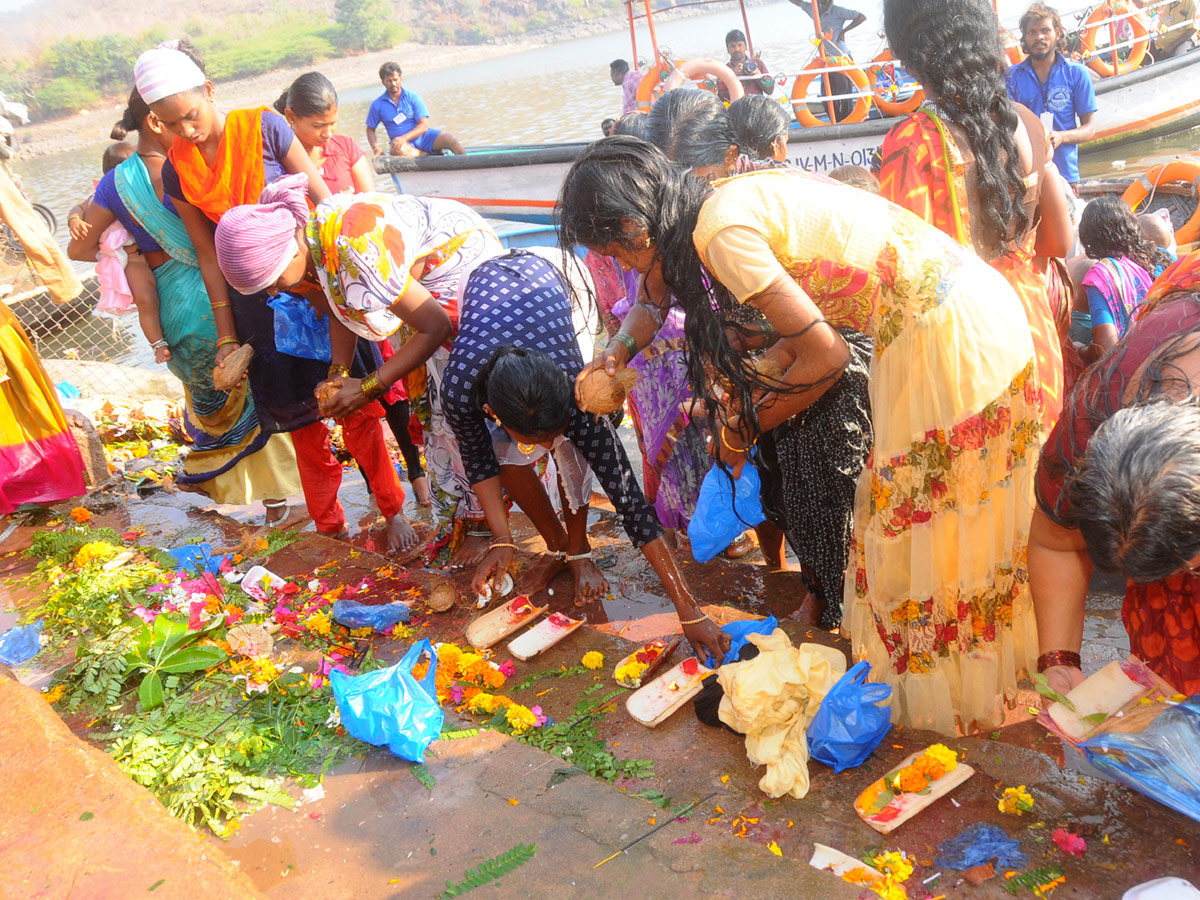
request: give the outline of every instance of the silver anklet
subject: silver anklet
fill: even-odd
[[[575,555],[569,555],[565,557],[568,562],[584,560],[589,560],[593,558],[593,553],[589,551],[584,553]]]

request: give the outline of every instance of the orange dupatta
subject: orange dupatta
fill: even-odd
[[[267,107],[233,110],[226,115],[224,133],[218,145],[214,166],[210,168],[195,145],[177,136],[168,155],[178,175],[186,200],[206,214],[213,222],[217,222],[226,211],[234,206],[256,202],[264,186],[263,158],[262,115]]]

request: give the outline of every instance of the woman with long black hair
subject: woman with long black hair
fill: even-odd
[[[1054,259],[1069,253],[1074,237],[1065,195],[1066,188],[1052,161],[1044,130],[1037,116],[1008,98],[1005,81],[1006,64],[997,15],[988,0],[886,0],[883,17],[891,51],[921,83],[928,102],[891,129],[882,146],[880,194],[911,211],[974,251],[1006,277],[1025,307],[1037,354],[1046,434],[1057,420],[1064,398],[1063,343],[1069,324],[1070,293],[1064,271]]]
[[[846,616],[856,658],[870,660],[874,676],[894,686],[893,718],[905,724],[953,733],[956,713],[964,729],[992,727],[1002,721],[999,698],[1015,699],[1017,673],[1036,659],[1036,639],[1024,563],[1032,505],[1032,472],[1041,433],[1036,362],[1024,310],[1003,277],[968,250],[901,208],[873,195],[801,171],[777,170],[735,176],[710,187],[673,166],[659,150],[628,138],[608,138],[586,148],[567,174],[558,207],[563,248],[581,244],[643,273],[648,305],[674,295],[686,312],[689,374],[696,397],[705,397],[716,450],[725,466],[740,467],[759,436],[812,405],[839,381],[852,358],[838,327],[860,330],[874,339],[870,388],[874,446],[858,486],[852,559],[845,590]],[[596,364],[614,374],[654,331],[653,309],[627,322]],[[742,303],[757,308],[780,338],[763,354],[779,376],[765,375],[766,365],[748,365],[755,336],[737,325],[735,312]]]

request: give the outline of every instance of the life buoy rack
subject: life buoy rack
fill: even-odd
[[[1150,43],[1148,29],[1140,14],[1133,12],[1124,3],[1106,4],[1094,10],[1085,21],[1081,41],[1087,66],[1102,77],[1128,73],[1138,68],[1148,52]],[[1114,67],[1111,53],[1102,48],[1097,50],[1097,36],[1100,28],[1109,28],[1113,17],[1125,16],[1124,20],[1130,24],[1134,35],[1128,56]]]
[[[817,127],[829,124],[850,124],[864,121],[867,117],[870,107],[869,95],[871,91],[866,73],[861,68],[855,67],[852,60],[844,56],[832,56],[823,58],[819,56],[809,63],[796,79],[791,95],[793,112],[798,122],[806,127]],[[850,114],[842,119],[826,123],[814,116],[808,108],[807,91],[812,82],[823,74],[820,70],[841,66],[849,66],[842,73],[850,79],[858,96],[854,98],[855,104]]]
[[[884,49],[867,68],[866,73],[872,87],[875,104],[885,116],[896,117],[906,115],[918,109],[926,99],[923,89],[918,86],[909,97],[903,100],[894,100],[895,88],[899,87],[893,79],[892,89],[879,84],[879,75],[891,64],[896,69],[890,50]]]
[[[704,75],[710,76],[718,81],[726,88],[731,102],[744,96],[744,88],[740,80],[728,66],[716,60],[710,59],[697,59],[689,61],[680,61],[664,82],[663,93],[681,87],[686,79],[698,80]],[[707,89],[703,84],[701,89]]]
[[[1135,181],[1126,189],[1121,198],[1134,212],[1154,191],[1158,186],[1172,182],[1185,182],[1193,185],[1200,191],[1200,161],[1193,159],[1176,159],[1167,163],[1156,166]],[[1181,245],[1200,240],[1200,204],[1188,220],[1174,232],[1176,242]]]
[[[665,92],[665,83],[676,65],[683,65],[686,61],[680,60],[677,64],[668,59],[662,58],[646,71],[638,86],[636,97],[637,102],[636,111],[649,114],[655,100]]]

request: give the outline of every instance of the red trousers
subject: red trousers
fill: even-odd
[[[297,455],[297,465],[308,511],[314,520],[318,533],[337,534],[345,528],[344,510],[337,497],[342,479],[341,466],[333,456],[330,446],[328,429],[321,419],[309,425],[291,432]],[[345,447],[359,465],[374,494],[381,513],[389,518],[400,512],[405,496],[385,444],[380,420],[384,411],[378,402],[373,402],[340,421]]]

